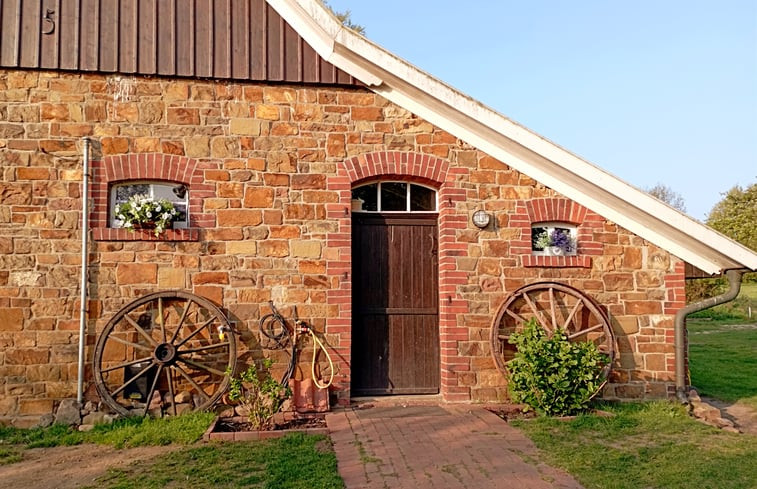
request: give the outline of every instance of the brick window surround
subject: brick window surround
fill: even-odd
[[[327,302],[338,310],[337,316],[328,320],[327,333],[339,336],[339,342],[333,345],[339,363],[335,383],[339,404],[349,403],[351,352],[352,308],[351,255],[351,189],[362,182],[373,179],[399,180],[428,185],[438,190],[439,270],[439,330],[441,381],[440,392],[446,401],[464,401],[470,399],[470,388],[458,384],[457,371],[470,370],[469,359],[459,356],[458,341],[469,338],[467,328],[458,325],[457,315],[468,312],[468,303],[457,296],[457,287],[467,283],[467,273],[456,270],[455,257],[467,252],[467,243],[456,243],[455,230],[467,228],[469,219],[467,213],[458,213],[455,209],[456,203],[465,201],[465,189],[455,188],[456,179],[470,172],[465,168],[450,168],[449,162],[431,155],[410,152],[385,151],[358,155],[348,159],[338,166],[337,175],[328,178],[328,189],[340,192],[339,202],[327,205],[327,216],[339,223],[338,231],[327,235],[327,247],[330,255],[327,264],[327,272],[337,286],[328,291]]]
[[[94,205],[90,217],[90,224],[93,234],[93,239],[97,241],[192,241],[199,240],[199,228],[213,227],[216,221],[212,215],[202,213],[202,205],[203,199],[214,196],[214,187],[204,182],[204,170],[195,159],[182,156],[158,153],[141,153],[105,156],[102,160],[92,162],[92,182],[91,193]],[[156,237],[151,230],[131,230],[109,227],[110,188],[113,184],[138,180],[186,184],[189,190],[189,201],[188,206],[190,222],[187,229],[168,229]]]
[[[594,235],[595,229],[601,231],[604,219],[586,208],[566,198],[543,198],[519,201],[516,205],[516,209],[509,222],[514,227],[521,228],[521,239],[511,241],[511,253],[516,256],[520,256],[524,267],[561,267],[592,268],[592,255],[601,255],[603,247],[601,242],[594,241]],[[563,222],[576,226],[577,240],[577,255],[557,256],[537,256],[532,254],[532,225],[542,222]]]

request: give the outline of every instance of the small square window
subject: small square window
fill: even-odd
[[[566,223],[537,223],[532,226],[531,231],[531,247],[533,255],[560,256],[562,255],[567,256],[576,255],[577,251],[577,232],[576,227]]]
[[[158,182],[143,182],[137,182],[119,183],[112,186],[110,191],[109,222],[111,227],[116,228],[123,227],[121,221],[116,218],[114,211],[119,204],[123,204],[136,195],[144,195],[155,200],[160,200],[165,199],[172,203],[175,209],[178,213],[177,217],[173,219],[172,226],[175,229],[187,228],[189,220],[188,211],[188,190],[186,186],[180,183]]]

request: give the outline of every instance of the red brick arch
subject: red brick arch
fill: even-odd
[[[465,189],[456,188],[454,181],[461,176],[470,174],[467,168],[451,168],[449,161],[430,155],[415,152],[381,151],[350,157],[337,166],[337,175],[328,178],[328,188],[339,193],[339,201],[327,206],[328,217],[339,222],[338,232],[328,234],[328,248],[331,255],[326,267],[335,284],[328,294],[328,304],[338,309],[338,315],[328,320],[327,331],[340,337],[334,348],[340,361],[336,385],[340,402],[349,402],[349,387],[352,315],[351,306],[351,189],[359,183],[371,179],[394,179],[422,183],[438,189],[439,215],[439,321],[441,360],[441,394],[446,401],[470,400],[470,389],[458,384],[457,371],[470,369],[469,359],[459,355],[457,341],[468,334],[466,328],[458,326],[457,315],[468,312],[468,303],[457,296],[457,287],[467,283],[467,274],[456,269],[456,256],[467,252],[467,244],[456,242],[456,230],[465,228],[469,225],[467,212],[456,210],[456,204],[465,200]]]
[[[214,196],[214,186],[205,183],[204,178],[205,165],[198,164],[197,160],[189,157],[158,153],[141,153],[135,154],[110,155],[92,163],[93,175],[91,193],[94,205],[91,214],[90,221],[95,240],[198,240],[198,228],[211,227],[215,225],[214,216],[202,213],[202,203],[205,198]],[[189,187],[189,212],[190,218],[189,229],[168,230],[158,238],[149,232],[130,232],[124,229],[109,228],[108,221],[109,191],[112,184],[130,180],[145,180],[183,183]]]

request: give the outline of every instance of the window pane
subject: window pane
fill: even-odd
[[[386,182],[381,185],[381,211],[407,211],[407,184],[402,182]]]
[[[378,207],[377,200],[378,184],[374,183],[353,189],[351,197],[353,201],[358,200],[363,201],[359,210],[366,211],[377,211]],[[354,206],[352,210],[358,210]]]
[[[436,192],[431,189],[417,185],[411,184],[411,204],[410,211],[436,211]]]
[[[122,203],[127,201],[131,197],[135,195],[142,194],[149,195],[150,189],[148,184],[131,184],[129,185],[123,185],[115,187],[115,192],[116,194],[115,199],[116,203]]]
[[[549,230],[545,227],[532,227],[532,251],[542,251],[544,248],[544,241],[548,238],[548,234]]]

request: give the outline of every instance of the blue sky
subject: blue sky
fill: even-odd
[[[744,186],[757,182],[757,0],[702,1],[698,0],[629,1],[587,0],[568,1],[454,0],[329,0],[336,11],[351,10],[353,21],[364,26],[370,39],[404,59],[552,141],[638,187],[646,189],[661,181],[683,196],[690,216],[703,220],[724,192],[737,184]]]

